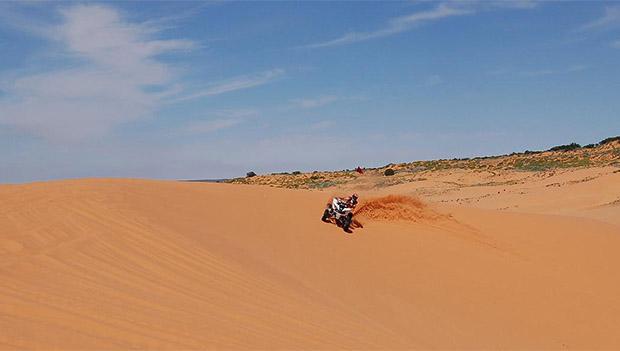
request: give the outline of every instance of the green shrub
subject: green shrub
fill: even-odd
[[[385,176],[391,176],[395,175],[395,171],[393,169],[389,168],[385,170],[384,173]]]
[[[543,171],[552,169],[556,169],[580,167],[586,167],[592,164],[589,157],[574,157],[562,160],[554,157],[544,157],[546,158],[532,159],[520,159],[515,161],[514,166],[515,169],[529,171]]]
[[[248,178],[257,176],[256,175],[256,173],[252,171],[248,172],[246,174],[247,179]]]
[[[557,146],[553,147],[547,151],[570,151],[575,150],[581,148],[581,145],[578,144],[573,142],[573,143],[570,144]]]
[[[613,137],[607,138],[599,142],[600,145],[604,145],[610,143],[614,141],[620,141],[620,136],[615,136],[617,137]]]
[[[292,174],[295,175],[300,175],[301,173],[301,171],[293,171]]]
[[[331,181],[324,181],[320,182],[314,182],[309,184],[308,187],[310,188],[321,189],[331,187],[336,185],[338,183]]]

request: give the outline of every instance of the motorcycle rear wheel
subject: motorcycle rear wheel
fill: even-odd
[[[348,214],[343,220],[342,223],[342,227],[345,232],[349,232],[350,230],[350,226],[352,222],[352,214]]]

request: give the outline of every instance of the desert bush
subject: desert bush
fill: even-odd
[[[295,175],[300,175],[301,173],[301,171],[293,171],[292,174]]]
[[[592,149],[590,148],[594,148],[598,145],[596,144],[590,144],[583,146],[583,148]]]
[[[570,151],[575,150],[581,148],[581,145],[578,144],[573,142],[573,143],[565,145],[561,145],[553,147],[547,151]]]
[[[391,176],[395,175],[395,171],[393,169],[389,168],[385,170],[384,173],[385,176]]]
[[[319,189],[328,188],[336,185],[337,183],[333,181],[324,181],[320,182],[314,182],[309,184],[308,187],[311,188]]]
[[[252,171],[248,172],[246,174],[247,179],[248,178],[257,176],[256,175],[256,173]]]
[[[514,168],[518,170],[533,171],[543,171],[553,169],[584,167],[591,165],[590,157],[575,157],[562,159],[551,157],[543,157],[545,158],[533,159],[520,159],[515,161]]]
[[[600,145],[604,145],[610,143],[614,141],[620,141],[620,136],[615,136],[617,137],[613,137],[607,138],[599,142]]]

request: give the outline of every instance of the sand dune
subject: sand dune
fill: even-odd
[[[420,174],[421,181],[408,182],[389,187],[376,187],[385,177],[362,177],[346,186],[349,190],[364,190],[377,195],[394,193],[421,197],[427,201],[469,207],[518,212],[564,215],[591,218],[620,225],[620,169],[616,167],[591,167],[593,168],[559,169],[542,172],[486,171],[453,170],[437,171]]]
[[[617,187],[617,178],[602,178],[603,186],[594,180],[560,186],[528,185],[530,198],[493,197],[466,205],[440,201],[464,196],[466,189],[429,196],[419,206],[410,204],[403,218],[387,218],[382,215],[359,216],[364,225],[352,234],[318,220],[330,192],[286,190],[255,186],[134,180],[79,180],[0,186],[0,349],[203,349],[208,348],[231,349],[331,349],[462,348],[620,349],[620,280],[616,271],[620,264],[620,225],[611,218],[620,214],[613,197],[597,187]],[[597,190],[597,201],[588,200],[589,211],[563,198],[566,189],[579,189],[581,196]],[[400,194],[416,192],[411,186],[388,190]],[[515,203],[522,211],[498,210]],[[366,200],[373,192],[361,193]]]

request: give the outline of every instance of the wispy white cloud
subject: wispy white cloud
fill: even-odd
[[[170,103],[175,103],[200,98],[217,95],[234,91],[251,88],[270,83],[281,77],[286,72],[282,69],[274,69],[254,74],[241,76],[222,82],[214,84],[206,89],[193,92],[184,96],[179,96],[168,101]]]
[[[600,17],[596,19],[585,24],[578,28],[579,31],[604,30],[614,29],[620,27],[620,5],[606,7],[604,14]]]
[[[198,15],[206,8],[211,6],[216,5],[223,3],[219,1],[203,1],[205,2],[194,3],[193,6],[185,10],[176,11],[166,16],[150,19],[143,23],[148,26],[154,26],[158,28],[174,28],[178,22],[182,22]]]
[[[31,16],[26,15],[20,9],[24,8],[28,2],[16,2],[0,1],[0,26],[6,27],[40,37],[50,37],[50,33],[48,29],[48,25]]]
[[[502,68],[491,70],[485,73],[492,76],[507,76],[509,75],[514,76],[516,75],[526,77],[538,77],[543,76],[565,74],[579,72],[584,71],[590,69],[590,66],[582,64],[576,64],[566,67],[558,67],[537,69],[523,70],[506,68]]]
[[[146,72],[154,76],[154,82],[158,83],[166,73],[162,63],[154,61],[157,55],[174,51],[191,49],[195,44],[188,40],[161,40],[153,38],[158,29],[152,26],[131,23],[124,21],[118,12],[111,8],[95,5],[78,5],[61,11],[65,19],[64,24],[57,29],[56,34],[59,40],[65,44],[70,52],[103,67],[114,69],[115,72],[146,77]],[[149,71],[145,72],[143,67],[144,63]]]
[[[220,130],[229,128],[239,124],[242,121],[238,119],[213,119],[215,120],[200,121],[196,121],[192,122],[185,127],[184,131],[191,134],[200,134],[211,133]]]
[[[162,59],[160,55],[189,51],[199,46],[194,41],[183,39],[161,39],[163,29],[154,22],[142,23],[129,21],[116,9],[110,6],[91,4],[65,6],[59,10],[60,22],[56,24],[29,23],[37,29],[28,30],[28,21],[22,17],[11,26],[49,40],[54,55],[62,55],[65,66],[36,72],[16,73],[9,77],[0,78],[0,124],[25,132],[60,142],[87,140],[105,135],[115,127],[127,122],[151,116],[170,101],[181,101],[255,87],[273,81],[284,73],[278,69],[247,76],[241,76],[219,84],[215,84],[203,90],[186,90],[178,69]]]
[[[310,125],[310,129],[315,130],[323,130],[331,128],[335,126],[336,125],[336,121],[332,120],[323,120]]]
[[[388,20],[383,27],[373,31],[359,32],[349,32],[337,38],[330,40],[302,46],[304,48],[319,48],[343,45],[394,35],[411,30],[422,24],[432,22],[451,17],[471,15],[481,11],[485,11],[495,9],[531,9],[537,7],[539,1],[533,0],[495,1],[469,0],[471,1],[448,0],[440,3],[431,9],[415,12],[408,15],[393,18]]]
[[[114,8],[98,5],[75,5],[61,10],[62,21],[60,25],[46,27],[47,37],[61,44],[65,55],[80,62],[72,68],[56,70],[34,74],[27,74],[2,82],[6,96],[0,101],[0,122],[30,133],[57,140],[78,140],[100,136],[118,124],[146,116],[156,109],[159,102],[158,93],[150,92],[146,87],[157,87],[161,92],[171,88],[174,82],[173,68],[157,59],[158,55],[192,48],[193,42],[186,40],[163,40],[155,38],[156,32],[154,28],[127,22]]]
[[[485,74],[492,76],[504,76],[510,73],[512,73],[510,69],[506,68],[499,68],[495,69],[492,69],[485,72]]]
[[[384,27],[374,31],[364,32],[350,32],[338,38],[304,46],[307,48],[317,48],[335,46],[349,44],[393,35],[410,30],[416,26],[425,22],[430,22],[449,17],[465,15],[473,13],[472,10],[453,7],[446,4],[440,4],[434,8],[429,10],[416,12],[408,15],[390,19]]]
[[[521,71],[521,75],[533,77],[538,76],[542,76],[560,74],[564,74],[584,71],[590,68],[589,66],[581,64],[572,65],[567,67],[558,67],[551,69],[544,69],[529,71]]]
[[[443,83],[443,79],[438,75],[431,75],[433,76],[429,76],[425,81],[425,85],[430,87],[431,86],[435,86],[440,84]]]
[[[477,1],[477,3],[489,6],[498,8],[519,9],[532,9],[538,7],[542,0],[509,0],[487,1]]]
[[[196,120],[190,122],[181,128],[181,132],[188,134],[205,134],[233,127],[242,123],[247,119],[258,115],[258,111],[251,109],[238,109],[236,110],[222,110],[213,112],[212,114],[215,118]]]
[[[566,71],[567,72],[576,72],[583,71],[589,69],[589,66],[587,65],[580,64],[576,65],[573,65],[567,68]]]
[[[333,95],[324,95],[314,98],[306,98],[296,99],[290,100],[295,106],[306,109],[321,107],[343,99]]]
[[[548,69],[538,69],[540,70],[525,71],[521,72],[521,75],[531,77],[543,76],[550,75],[556,73],[554,70]]]

